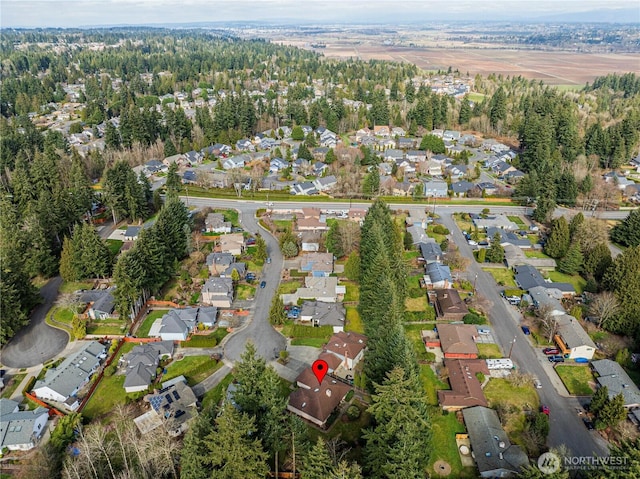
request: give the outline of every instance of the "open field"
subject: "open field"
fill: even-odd
[[[460,45],[449,45],[437,38],[429,40],[419,38],[421,33],[408,32],[405,37],[417,46],[405,46],[383,45],[379,43],[383,39],[358,38],[354,36],[337,38],[321,37],[322,41],[326,42],[326,48],[322,49],[322,54],[327,57],[338,58],[359,58],[366,61],[373,59],[413,63],[421,69],[429,71],[446,70],[450,67],[471,75],[479,74],[486,76],[493,74],[507,76],[521,76],[525,78],[541,80],[550,85],[556,85],[563,90],[578,89],[598,76],[603,76],[613,72],[626,72],[633,71],[640,73],[640,53],[586,53],[562,51],[544,51],[480,45],[476,48]],[[300,39],[290,36],[286,38],[272,38],[277,42],[307,48],[309,38]]]

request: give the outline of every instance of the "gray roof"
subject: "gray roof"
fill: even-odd
[[[426,273],[430,278],[432,283],[436,283],[442,281],[447,281],[452,282],[451,272],[449,266],[434,262],[427,265],[426,269]]]
[[[34,422],[43,415],[48,416],[48,409],[39,406],[36,410],[3,412],[5,408],[9,408],[11,404],[6,404],[0,407],[3,411],[0,417],[0,449],[8,446],[28,444],[34,441]],[[10,403],[18,404],[13,401],[2,399],[1,402],[7,401]],[[44,428],[39,433],[43,432]]]
[[[596,379],[600,386],[607,386],[610,399],[621,393],[625,400],[625,405],[630,406],[636,406],[640,404],[640,390],[631,379],[621,365],[614,361],[607,359],[594,361],[591,363],[593,370],[599,375]]]
[[[495,234],[498,233],[501,239],[501,244],[508,243],[520,247],[531,247],[531,241],[526,237],[521,237],[511,232],[506,231],[500,228],[492,227],[488,227],[486,230],[487,238],[492,239]]]
[[[124,383],[124,388],[146,386],[150,384],[156,372],[156,366],[148,366],[142,363],[138,363],[137,365],[127,370]]]
[[[239,271],[238,272],[241,278],[246,274],[246,264],[244,263],[231,263],[223,273],[226,276],[231,277],[232,273],[233,270]]]
[[[561,315],[557,318],[558,328],[558,332],[569,349],[572,348],[582,346],[587,346],[596,349],[596,345],[574,316],[566,315]]]
[[[142,227],[140,226],[128,226],[126,230],[125,229],[124,237],[134,237],[134,238],[138,236]]]
[[[443,255],[440,245],[434,242],[428,242],[426,243],[419,243],[418,245],[421,255],[427,263],[440,260]]]
[[[318,301],[305,301],[302,306],[300,316],[311,316],[311,320],[321,325],[329,325],[340,326],[344,325],[345,313],[344,306],[340,303],[329,303]]]
[[[516,283],[524,290],[529,290],[535,287],[542,287],[548,289],[557,289],[564,292],[575,292],[575,289],[573,285],[569,283],[546,282],[537,269],[529,265],[518,265],[514,267]]]
[[[483,477],[491,477],[500,475],[495,471],[503,470],[516,473],[522,467],[528,464],[528,457],[519,446],[511,444],[507,435],[502,427],[496,411],[482,406],[478,406],[462,409],[464,421],[468,431],[472,449],[478,469]]]
[[[97,368],[100,363],[100,356],[105,350],[105,346],[96,341],[90,341],[83,345],[80,350],[66,358],[57,368],[50,368],[45,374],[45,378],[36,382],[33,389],[36,390],[40,388],[47,387],[56,392],[65,398],[73,394],[88,378],[91,373]]]
[[[210,253],[206,259],[206,263],[209,267],[214,264],[223,266],[227,266],[235,262],[235,257],[230,253]]]
[[[557,311],[563,313],[565,312],[564,308],[560,300],[556,297],[554,291],[558,293],[561,297],[561,292],[558,290],[549,289],[541,286],[537,286],[528,290],[529,294],[537,308],[548,307],[552,311]]]
[[[207,292],[219,294],[233,294],[233,284],[231,278],[226,278],[210,277],[206,282],[202,289],[202,293]]]
[[[474,188],[475,185],[473,183],[466,181],[457,181],[459,182],[452,183],[451,186],[451,190],[456,193],[458,194],[463,193],[465,193]]]
[[[417,224],[415,224],[407,228],[407,231],[411,236],[413,240],[413,244],[428,243],[428,237],[424,228]]]

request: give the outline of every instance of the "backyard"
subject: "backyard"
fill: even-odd
[[[477,345],[480,359],[498,359],[504,357],[500,348],[497,344],[489,343],[479,343]]]
[[[362,334],[364,334],[364,326],[361,319],[357,309],[355,306],[346,306],[346,318],[345,331],[350,331]]]
[[[561,273],[557,271],[549,271],[548,276],[552,281],[557,282],[562,282],[571,283],[574,287],[578,295],[582,294],[583,290],[586,285],[586,280],[579,275],[569,275]]]
[[[156,319],[160,318],[166,314],[169,310],[161,309],[155,309],[150,311],[136,332],[136,336],[143,338],[149,337],[148,336],[151,328]]]
[[[458,421],[455,414],[441,414],[433,413],[431,420],[432,446],[429,464],[429,472],[432,472],[434,463],[439,460],[445,460],[451,467],[451,472],[448,477],[459,478],[472,478],[476,477],[475,468],[463,467],[460,458],[456,441],[456,433],[466,433],[465,426]]]
[[[418,324],[405,324],[404,326],[406,335],[410,342],[413,346],[417,359],[425,361],[429,359],[429,354],[426,350],[421,334],[421,330],[428,330],[433,329],[434,325],[433,323],[420,323]]]
[[[315,347],[319,348],[326,344],[333,333],[333,326],[327,326],[315,327],[297,324],[290,321],[286,321],[281,333],[286,337],[292,338],[291,345],[299,345]]]
[[[86,333],[88,334],[101,336],[106,335],[121,335],[125,334],[130,324],[128,321],[116,319],[107,319],[103,320],[89,320],[87,323]]]
[[[359,300],[359,284],[352,282],[344,282],[346,288],[346,292],[344,298],[344,302],[354,302]]]
[[[221,367],[225,363],[210,358],[208,355],[202,355],[198,356],[187,356],[179,360],[174,360],[167,366],[166,371],[163,375],[161,381],[166,381],[182,375],[187,379],[189,386],[193,386],[208,377]]]
[[[581,396],[590,396],[594,393],[595,383],[594,377],[589,366],[580,366],[558,365],[555,369],[570,394]]]
[[[504,410],[509,409],[513,411],[507,414],[505,429],[514,442],[519,443],[519,439],[525,425],[525,411],[537,411],[540,405],[538,396],[536,391],[532,385],[528,384],[521,386],[517,386],[513,384],[507,379],[492,378],[484,389],[484,393],[491,408]]]

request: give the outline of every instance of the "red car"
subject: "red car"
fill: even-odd
[[[543,405],[541,407],[541,412],[549,416],[550,412],[550,411],[548,407],[549,406]]]
[[[544,347],[543,352],[545,355],[555,355],[560,354],[560,351],[556,348],[545,348]]]

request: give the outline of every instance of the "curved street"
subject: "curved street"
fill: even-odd
[[[62,279],[58,276],[50,279],[39,291],[43,299],[43,303],[36,307],[32,314],[28,326],[20,330],[2,350],[1,361],[3,365],[13,368],[27,368],[41,364],[63,351],[69,340],[69,335],[65,331],[49,326],[45,320],[48,312],[56,299]]]

